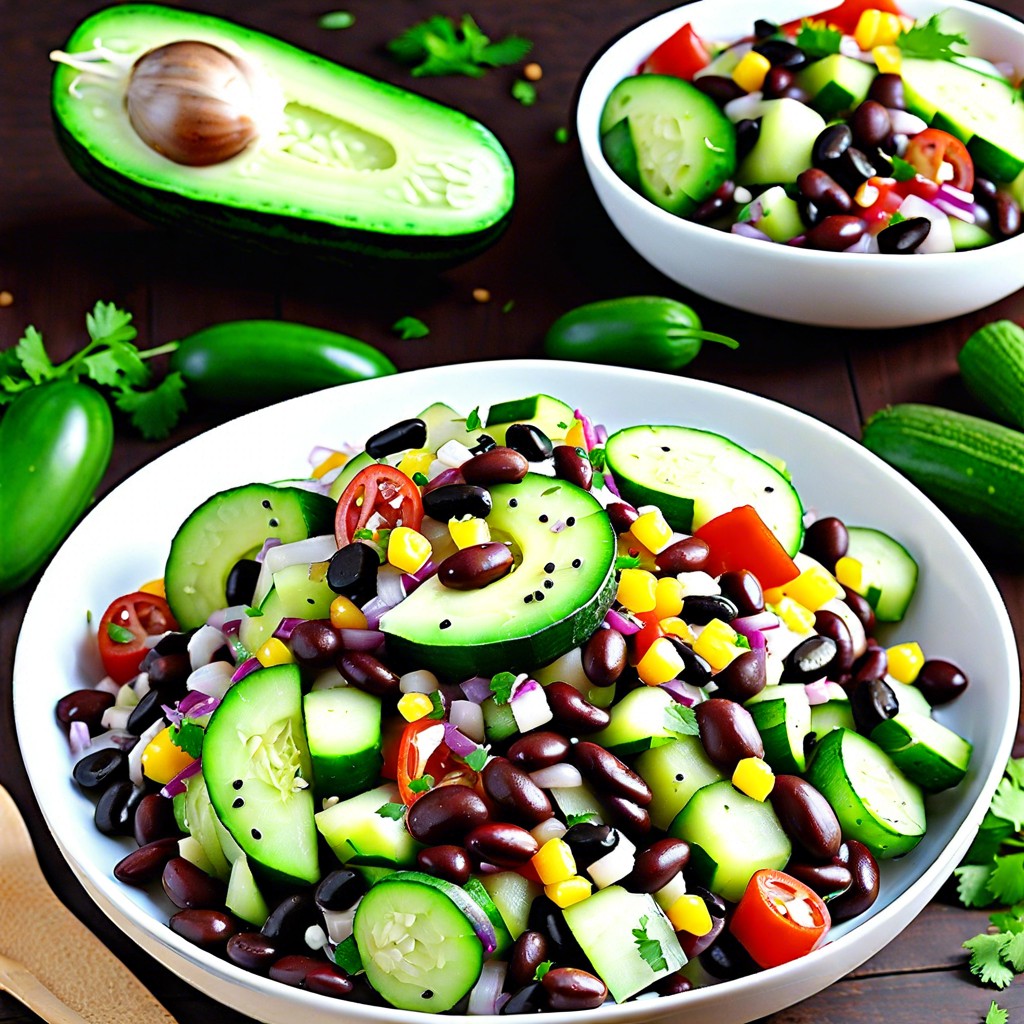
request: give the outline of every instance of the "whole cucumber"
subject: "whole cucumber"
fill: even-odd
[[[955,519],[980,527],[1015,549],[1024,552],[1024,433],[976,417],[928,405],[898,404],[876,412],[866,423],[862,437],[864,445],[899,470]]]
[[[59,381],[28,389],[7,408],[0,423],[0,593],[9,592],[29,580],[61,543],[89,503],[109,463],[113,445],[113,421],[106,399],[91,387],[72,381]]]
[[[292,322],[272,320],[242,320],[217,324],[201,330],[181,340],[170,361],[171,369],[180,372],[188,384],[189,393],[212,402],[249,406],[264,405],[336,385],[393,374],[397,368],[381,351],[359,340],[327,330]]]
[[[958,360],[962,378],[969,390],[999,418],[1019,428],[1024,427],[1024,328],[1009,320],[1001,320],[987,324],[971,335],[959,353]]]
[[[656,296],[628,296],[588,304],[575,308],[557,319],[548,330],[545,340],[545,353],[555,358],[667,371],[672,371],[687,365],[699,352],[704,341],[714,341],[735,349],[739,344],[731,338],[703,330],[699,317],[692,308],[678,301]]]

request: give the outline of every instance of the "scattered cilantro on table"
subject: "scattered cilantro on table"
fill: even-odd
[[[523,79],[519,79],[513,83],[511,90],[512,97],[525,107],[533,106],[537,101],[537,91],[535,86],[531,83]]]
[[[403,316],[393,324],[392,329],[400,336],[402,340],[408,340],[426,337],[430,332],[426,324],[421,320],[412,316]]]
[[[935,14],[922,23],[917,23],[897,36],[896,45],[905,57],[946,60],[965,55],[960,51],[953,49],[955,45],[967,46],[968,39],[960,33],[944,33],[941,28],[940,15]]]
[[[453,19],[443,15],[436,15],[412,26],[388,44],[388,51],[401,62],[412,66],[413,76],[465,75],[471,77],[481,77],[487,68],[510,65],[522,60],[532,48],[532,43],[524,38],[512,35],[493,43],[468,13],[457,25]]]
[[[175,350],[177,342],[143,351],[132,343],[138,334],[132,323],[132,314],[100,300],[86,316],[87,343],[64,362],[54,363],[46,349],[42,335],[34,326],[29,326],[15,346],[0,352],[0,406],[9,403],[30,388],[59,380],[88,380],[109,391],[114,404],[129,415],[130,420],[146,439],[159,439],[167,436],[185,408],[184,381],[178,372],[169,373],[157,386],[151,386],[151,374],[145,360]]]
[[[970,970],[984,983],[1003,988],[1012,983],[1015,976],[1024,973],[1024,757],[1010,760],[977,835],[962,863],[954,872],[959,899],[967,907],[997,907],[989,916],[990,929],[962,944],[970,953]]]
[[[351,27],[355,22],[355,18],[353,14],[347,11],[334,11],[326,13],[319,18],[317,23],[320,28],[331,30],[345,29]]]
[[[992,1001],[985,1017],[984,1024],[1007,1024],[1008,1020],[1008,1011],[998,1006],[995,1001]]]

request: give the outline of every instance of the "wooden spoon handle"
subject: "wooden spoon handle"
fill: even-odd
[[[18,962],[0,954],[0,988],[11,995],[49,1024],[88,1024],[85,1019],[50,992],[40,981]]]

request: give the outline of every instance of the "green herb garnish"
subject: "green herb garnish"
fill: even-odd
[[[514,674],[510,672],[501,672],[492,677],[490,684],[490,691],[494,695],[495,704],[500,705],[508,703],[511,696],[511,691],[518,677]]]
[[[118,644],[126,644],[133,643],[136,639],[134,632],[128,628],[113,622],[107,624],[106,631],[109,638],[114,642]]]
[[[458,25],[448,16],[436,15],[414,25],[388,44],[388,51],[401,62],[412,66],[413,76],[465,75],[476,78],[482,77],[487,68],[514,64],[523,59],[533,46],[529,40],[513,35],[494,43],[484,34],[471,16],[465,14]]]
[[[571,827],[577,824],[591,822],[595,817],[594,812],[580,812],[582,813],[571,814],[567,816],[567,826]]]
[[[549,960],[539,964],[535,970],[534,977],[534,981],[541,981],[553,966],[553,962]]]
[[[244,612],[247,617],[252,618],[262,617],[263,613],[261,609],[252,606],[244,608]]]
[[[638,568],[641,563],[640,555],[635,556],[629,555],[621,555],[616,557],[614,568],[617,570]]]
[[[596,447],[585,453],[591,464],[595,472],[603,472],[607,465],[606,453],[604,447]]]
[[[387,802],[377,809],[376,814],[382,817],[398,821],[403,819],[406,809],[405,805],[401,803],[391,802]]]
[[[515,81],[511,89],[511,95],[515,99],[522,105],[526,107],[533,106],[537,101],[537,91],[535,86],[531,83],[525,80],[520,79]]]
[[[353,976],[363,970],[362,962],[354,936],[350,935],[335,947],[334,954],[335,963],[348,974]]]
[[[943,60],[950,60],[964,55],[952,47],[958,44],[964,46],[968,45],[968,39],[961,33],[946,33],[941,30],[940,14],[934,14],[922,23],[915,23],[913,27],[898,34],[895,44],[905,56],[928,59]]]
[[[466,427],[467,431],[473,431],[479,429],[482,425],[482,421],[479,412],[479,406],[477,406],[469,413],[466,419]]]
[[[804,20],[799,27],[794,43],[811,58],[820,58],[839,53],[843,33],[838,29],[831,27],[823,22],[814,22],[810,20]]]
[[[893,168],[891,177],[897,181],[906,181],[911,180],[917,175],[917,170],[913,164],[906,160],[894,154],[891,159]]]
[[[426,792],[433,787],[435,781],[432,775],[427,774],[422,777],[410,780],[408,784],[408,788],[411,792],[416,793]]]
[[[317,20],[318,27],[329,30],[336,30],[350,28],[355,22],[355,17],[351,12],[345,11],[333,11],[323,15]]]
[[[986,1014],[984,1024],[1007,1024],[1008,1020],[1008,1011],[998,1006],[993,999]]]
[[[659,940],[650,938],[647,932],[647,926],[649,919],[646,915],[641,917],[638,923],[638,927],[632,930],[632,934],[640,955],[654,973],[667,969],[667,962],[663,954],[662,946]]]
[[[481,771],[485,764],[489,755],[488,749],[484,747],[479,747],[465,757],[464,761],[469,767],[475,771]]]
[[[430,331],[426,324],[421,320],[412,316],[403,316],[392,325],[392,330],[396,332],[403,340],[409,340],[422,338],[428,336]]]
[[[171,727],[169,734],[171,743],[193,758],[198,758],[201,754],[205,732],[203,728],[198,723],[185,719],[179,725]]]
[[[425,716],[431,719],[437,720],[444,718],[444,708],[442,699],[439,691],[434,691],[429,694],[432,706],[432,710]]]
[[[567,127],[562,126],[557,128],[554,134],[555,141],[560,144],[564,144],[568,142],[569,134]]]
[[[421,487],[425,486],[429,483],[429,479],[423,472],[415,472],[412,477],[414,483]]]
[[[699,734],[699,730],[694,710],[686,705],[675,703],[665,708],[663,725],[666,730],[678,736],[695,736]]]

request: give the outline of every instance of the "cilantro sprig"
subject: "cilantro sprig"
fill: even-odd
[[[637,928],[632,929],[631,933],[640,956],[654,973],[667,969],[667,963],[660,940],[649,937],[647,930],[649,919],[645,914],[639,920]]]
[[[132,314],[110,303],[99,301],[86,316],[87,343],[65,361],[55,363],[46,348],[41,331],[29,325],[15,346],[0,353],[0,405],[8,404],[29,388],[60,380],[88,380],[109,391],[113,403],[128,415],[133,424],[146,439],[159,439],[167,436],[186,407],[183,395],[185,383],[179,372],[171,372],[153,387],[147,359],[174,351],[176,342],[142,351],[133,343],[138,333],[132,322]]]
[[[822,58],[839,52],[842,38],[842,32],[824,22],[818,22],[806,19],[801,24],[797,32],[795,43],[810,58]]]
[[[991,984],[1001,989],[1011,984],[1016,975],[1024,974],[1024,757],[1010,760],[976,838],[960,866],[954,871],[960,900],[967,907],[995,907],[989,917],[990,929],[966,941],[963,945],[970,953],[970,970],[985,984]]]
[[[896,45],[904,56],[919,58],[941,60],[950,60],[965,54],[953,48],[958,45],[967,46],[968,39],[960,33],[943,33],[939,14],[934,14],[925,21],[916,23],[910,28],[900,33],[896,39]]]
[[[176,726],[172,726],[169,735],[171,743],[193,758],[198,758],[201,754],[205,733],[203,727],[193,721],[186,719]]]
[[[415,76],[463,75],[476,78],[483,76],[487,68],[511,65],[523,59],[532,50],[532,43],[523,37],[512,35],[493,43],[472,18],[467,13],[457,25],[451,17],[436,15],[412,26],[388,44],[388,50],[400,62],[413,66],[411,73]]]

